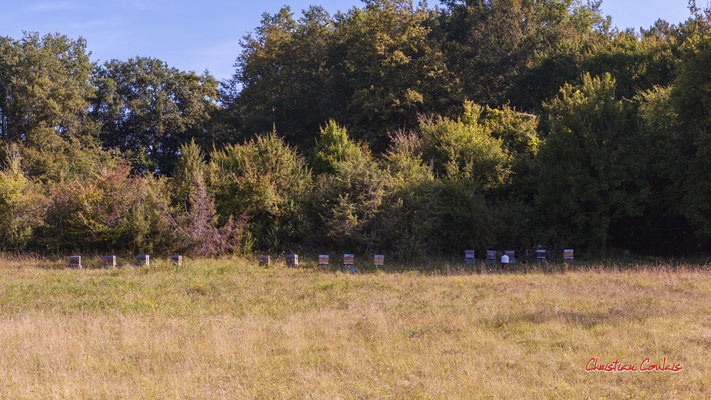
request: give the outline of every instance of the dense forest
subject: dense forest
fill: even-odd
[[[208,256],[234,252],[310,249],[376,250],[400,257],[458,253],[467,248],[525,248],[539,243],[551,248],[572,247],[592,253],[628,249],[649,254],[701,254],[711,242],[711,12],[690,4],[690,19],[676,26],[661,19],[648,29],[618,30],[600,11],[600,1],[550,0],[443,0],[436,6],[419,5],[407,0],[365,0],[361,6],[333,15],[316,6],[297,14],[286,6],[275,14],[264,14],[261,24],[243,38],[232,78],[219,83],[211,74],[180,71],[153,57],[93,62],[84,39],[55,34],[26,33],[22,38],[0,37],[0,246],[1,250],[57,253],[77,250],[162,252],[177,251]]]

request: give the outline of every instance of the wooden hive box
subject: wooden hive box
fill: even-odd
[[[488,264],[492,264],[496,263],[496,258],[497,254],[496,250],[487,250],[486,254],[486,263]]]
[[[536,261],[539,262],[546,262],[547,256],[547,250],[543,249],[537,249],[536,252]]]
[[[574,250],[572,249],[565,249],[563,252],[563,258],[565,263],[570,263],[574,262]]]
[[[466,264],[474,264],[475,262],[475,251],[473,250],[465,250],[465,254],[464,261]]]
[[[116,266],[116,256],[114,255],[107,255],[103,257],[103,264],[104,268],[112,268]]]
[[[509,256],[509,263],[511,264],[515,264],[516,262],[516,252],[513,250],[508,250],[503,253],[508,256]]]
[[[318,265],[321,266],[328,266],[329,264],[329,255],[319,255],[318,260]]]
[[[384,255],[374,255],[374,265],[377,266],[384,266]]]
[[[259,265],[261,266],[265,266],[265,267],[270,265],[270,256],[268,255],[260,255],[259,258]]]
[[[343,264],[346,265],[353,265],[354,263],[354,255],[352,254],[344,254],[343,260]]]
[[[171,255],[169,258],[175,263],[179,266],[183,265],[182,264],[182,256],[180,255]]]
[[[295,268],[298,267],[299,262],[298,257],[299,256],[295,254],[291,254],[286,256],[286,265],[289,267]]]
[[[84,267],[82,266],[81,261],[81,256],[70,256],[69,259],[69,264],[70,268],[76,268],[80,269]]]

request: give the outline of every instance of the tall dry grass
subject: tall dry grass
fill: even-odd
[[[704,399],[711,394],[711,276],[705,268],[665,268],[613,271],[605,270],[518,274],[441,274],[416,272],[349,274],[307,268],[291,270],[279,265],[265,270],[246,260],[188,261],[183,268],[156,261],[152,269],[76,270],[56,269],[58,261],[35,260],[19,266],[22,260],[2,263],[0,269],[0,399],[63,399],[344,398],[459,398],[524,399],[577,398]],[[639,363],[645,358],[683,364],[681,372],[585,372],[585,365],[592,356],[603,362]]]

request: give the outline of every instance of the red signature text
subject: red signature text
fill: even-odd
[[[646,358],[637,364],[632,364],[624,363],[618,360],[608,363],[600,363],[597,358],[591,358],[587,363],[585,367],[585,371],[592,372],[596,371],[605,372],[673,372],[675,373],[680,371],[684,368],[681,364],[668,362],[666,358],[663,359],[661,363],[655,363],[650,360],[650,358]]]

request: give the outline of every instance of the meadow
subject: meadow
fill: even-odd
[[[363,399],[367,398],[468,399],[702,399],[711,397],[711,269],[702,265],[635,265],[502,273],[463,269],[459,264],[404,270],[368,271],[350,276],[336,268],[321,271],[309,262],[297,269],[287,269],[280,261],[265,269],[251,259],[185,260],[183,267],[154,259],[150,268],[67,269],[66,260],[5,256],[0,263],[0,399],[177,399],[232,398]],[[631,365],[680,364],[680,371],[611,372],[585,371],[594,357],[599,365],[616,362]],[[88,266],[101,264],[98,258],[84,262]]]

